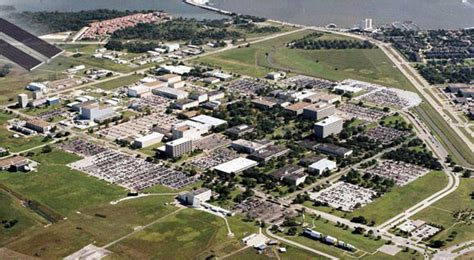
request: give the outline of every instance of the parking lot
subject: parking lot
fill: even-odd
[[[205,150],[209,151],[210,150],[216,149],[224,146],[228,146],[231,142],[232,141],[225,136],[220,134],[211,134],[213,135],[206,136],[200,139],[193,142],[193,145],[195,149]]]
[[[354,104],[348,103],[338,107],[338,110],[342,112],[344,118],[350,119],[355,118],[357,118],[367,122],[374,122],[379,120],[384,116],[388,114],[389,113],[384,112],[381,110],[356,105]],[[342,113],[337,113],[340,114]]]
[[[365,133],[361,135],[368,137],[370,140],[374,140],[379,142],[384,145],[387,145],[392,143],[397,140],[408,136],[410,133],[406,131],[403,131],[388,127],[379,126],[370,129]]]
[[[127,122],[117,125],[112,126],[108,128],[98,131],[98,134],[110,140],[114,141],[118,139],[124,139],[132,137],[139,135],[143,133],[148,133],[152,128],[157,127],[164,129],[171,130],[172,125],[180,121],[179,119],[172,115],[169,115],[163,112],[157,112],[150,115],[139,118],[133,119]]]
[[[376,175],[390,179],[394,181],[398,186],[403,186],[413,181],[429,172],[429,170],[420,166],[415,165],[403,162],[399,162],[390,160],[384,160],[384,161],[364,171],[372,175]]]
[[[198,181],[198,176],[189,176],[184,173],[167,168],[161,165],[151,163],[139,158],[134,157],[106,148],[80,140],[66,143],[61,148],[71,152],[78,153],[86,157],[81,160],[70,164],[71,168],[84,172],[92,176],[123,187],[133,191],[141,191],[158,184],[164,185],[173,188],[178,189]],[[80,147],[75,145],[81,145]]]
[[[228,148],[219,148],[215,150],[214,150],[208,154],[205,155],[198,158],[196,158],[192,159],[189,163],[193,166],[194,166],[203,170],[207,170],[212,168],[220,164],[230,161],[239,157],[237,153],[237,152]]]
[[[264,81],[258,81],[250,79],[241,79],[232,82],[223,86],[231,92],[236,92],[238,93],[247,95],[254,94],[258,91],[267,88],[271,88],[271,85]]]
[[[313,89],[331,89],[334,84],[335,83],[327,80],[302,75],[296,75],[298,76],[291,77],[282,81],[284,83],[290,86],[293,86],[298,88],[303,87],[305,88],[310,87]]]
[[[376,195],[376,191],[341,181],[336,183],[329,187],[319,192],[310,192],[310,198],[315,201],[326,203],[330,206],[334,208],[339,209],[343,211],[350,212],[367,204],[371,202]]]

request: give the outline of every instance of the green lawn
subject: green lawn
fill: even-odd
[[[189,259],[204,258],[211,255],[226,255],[242,247],[238,240],[246,234],[257,232],[257,228],[239,220],[238,228],[236,224],[231,222],[231,226],[236,236],[231,238],[227,236],[227,230],[224,221],[220,218],[211,214],[207,214],[200,211],[189,209],[185,209],[174,215],[169,216],[158,223],[120,242],[112,247],[111,249],[115,254],[110,258],[115,259],[131,258],[138,259]],[[245,230],[244,234],[241,230]]]
[[[324,78],[332,80],[339,80],[350,78],[362,80],[405,89],[409,87],[409,83],[406,79],[393,65],[380,49],[372,49],[364,50],[358,49],[336,50],[312,50],[290,49],[284,45],[294,39],[298,39],[310,33],[312,31],[302,31],[270,40],[251,45],[250,47],[244,47],[205,57],[195,61],[206,63],[220,67],[226,70],[247,75],[262,77],[269,71],[277,70],[282,70]],[[322,38],[327,39],[347,39],[347,37],[329,34],[325,34]]]
[[[350,216],[364,216],[369,221],[375,221],[375,225],[379,225],[412,206],[418,202],[444,188],[447,184],[447,176],[442,172],[434,171],[402,187],[395,187],[389,192],[377,199],[373,202],[353,212]]]
[[[103,83],[99,83],[95,85],[97,87],[106,90],[111,90],[120,87],[128,85],[136,82],[143,78],[143,75],[135,74],[115,79],[113,79]]]
[[[0,113],[0,146],[8,149],[12,152],[18,152],[38,146],[44,144],[42,141],[43,137],[39,136],[27,137],[13,138],[14,132],[8,131],[7,126],[7,121],[11,119],[15,118],[15,115],[9,114],[2,110]]]
[[[21,205],[20,201],[16,199],[9,194],[0,189],[0,221],[12,221],[14,220],[19,221],[13,226],[7,229],[2,223],[0,226],[0,246],[8,240],[18,236],[22,234],[26,230],[40,223],[39,219],[34,216],[33,213]]]
[[[67,153],[55,148],[51,153],[46,154],[36,151],[32,159],[39,162],[38,172],[33,172],[26,174],[13,173],[3,172],[0,176],[0,182],[26,197],[37,201],[47,206],[60,214],[67,215],[83,207],[100,203],[108,202],[126,194],[122,188],[112,185],[89,176],[84,173],[72,170],[64,164],[79,160],[77,156]]]
[[[70,214],[67,220],[61,221],[46,228],[37,228],[31,231],[26,235],[12,243],[8,244],[8,248],[30,255],[34,255],[38,254],[42,259],[58,259],[68,255],[93,242],[100,246],[104,245],[129,233],[139,226],[145,225],[177,209],[176,207],[164,204],[173,201],[173,196],[150,196],[121,202],[116,205],[112,205],[108,202],[100,204],[88,206]]]
[[[462,242],[474,239],[474,227],[472,224],[468,224],[456,221],[452,214],[453,211],[469,209],[474,209],[474,201],[470,195],[474,190],[474,179],[472,178],[467,179],[462,177],[460,185],[456,191],[448,195],[419,213],[412,218],[415,219],[421,219],[427,222],[439,224],[443,226],[445,229],[433,238],[436,239],[446,240],[450,233],[454,231],[458,233],[453,241],[448,241],[446,246],[450,246]]]
[[[335,223],[326,220],[322,218],[314,221],[314,227],[311,228],[314,230],[323,233],[323,234],[332,236],[351,244],[357,248],[367,252],[373,252],[377,250],[381,246],[386,242],[382,240],[371,239],[362,235],[357,235],[352,233],[352,230],[349,229],[345,230],[339,227],[337,227]],[[308,220],[307,222],[312,226],[312,222]]]
[[[280,247],[285,247],[288,251],[284,253],[277,252],[277,247],[273,248],[267,249],[264,254],[258,254],[257,250],[253,248],[249,248],[239,252],[235,254],[225,258],[225,259],[230,260],[264,260],[273,259],[290,260],[299,259],[297,260],[324,259],[328,259],[326,258],[301,249],[283,244],[277,246]]]

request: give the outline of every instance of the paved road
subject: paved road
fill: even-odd
[[[474,251],[474,240],[470,240],[472,241],[467,241],[450,247],[440,251],[433,256],[433,260],[449,260],[454,259],[460,256]],[[465,247],[467,247],[461,250],[458,249]],[[458,252],[453,252],[453,251],[457,251]]]

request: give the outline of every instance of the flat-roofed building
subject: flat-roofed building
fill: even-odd
[[[185,154],[192,152],[193,149],[192,144],[193,143],[191,139],[185,138],[181,138],[172,141],[165,144],[165,153],[170,157],[174,158],[179,157]]]
[[[179,195],[179,199],[186,204],[187,204],[193,207],[200,207],[202,203],[207,201],[211,199],[212,195],[212,191],[210,189],[206,188],[201,188],[199,189],[193,190],[186,192],[183,193]]]
[[[182,77],[180,75],[172,74],[166,74],[158,77],[159,80],[165,82],[169,84],[178,82],[182,81]]]
[[[337,102],[341,102],[342,99],[340,95],[331,94],[327,94],[322,96],[321,96],[319,101],[324,102],[331,104],[333,104]]]
[[[303,111],[303,117],[307,119],[318,120],[334,115],[336,111],[336,109],[334,105],[330,105],[326,103],[321,102],[304,108]]]
[[[172,105],[177,108],[181,110],[185,110],[197,107],[199,106],[199,102],[197,100],[187,99],[182,99],[177,101]]]
[[[246,134],[253,132],[255,128],[254,126],[251,126],[244,124],[236,126],[227,129],[226,132],[226,134],[233,138],[238,138],[243,136]]]
[[[339,134],[343,129],[343,119],[340,118],[336,116],[331,116],[321,121],[314,124],[315,137],[319,138],[325,138],[333,134]]]
[[[259,141],[251,141],[243,139],[239,139],[232,142],[231,145],[232,148],[238,151],[243,152],[250,154],[260,150],[271,144],[271,142],[265,140]]]
[[[144,85],[139,85],[137,86],[133,86],[128,88],[128,96],[133,97],[141,97],[146,96],[151,94],[151,89],[148,87]]]
[[[190,119],[190,120],[198,122],[203,124],[210,125],[215,128],[227,124],[227,121],[221,119],[206,115],[199,115],[197,116]]]
[[[208,100],[212,102],[212,101],[216,101],[224,98],[225,97],[225,93],[221,91],[212,91],[207,93],[208,95]]]
[[[168,85],[168,83],[167,82],[157,81],[149,81],[151,82],[146,82],[142,84],[147,87],[152,91],[155,89],[160,88],[167,87]]]
[[[214,170],[225,173],[230,174],[234,173],[234,174],[242,172],[246,170],[254,167],[258,165],[258,162],[246,158],[240,157],[235,159],[221,164],[215,167],[214,166]]]
[[[286,107],[285,106],[285,110],[289,112],[294,116],[302,115],[303,114],[303,110],[308,107],[311,106],[311,103],[303,102],[299,102],[292,104]]]
[[[265,163],[273,159],[278,158],[287,154],[290,152],[290,149],[284,146],[276,145],[269,145],[265,147],[250,154],[249,158],[260,162]]]
[[[20,170],[22,171],[29,170],[29,162],[27,158],[20,156],[16,156],[7,158],[3,159],[0,159],[0,171],[4,171],[11,170],[16,171]]]
[[[191,93],[190,96],[191,99],[196,100],[200,103],[206,102],[208,99],[208,94],[206,93],[193,92],[195,93]]]
[[[208,133],[211,127],[210,125],[205,124],[189,120],[187,120],[176,124],[172,126],[172,131],[173,139],[186,138],[194,140],[197,140],[201,138],[204,134]]]
[[[320,174],[327,171],[332,171],[337,168],[337,163],[328,159],[325,158],[315,162],[308,166],[308,170],[315,173]]]
[[[114,116],[115,114],[115,110],[110,106],[102,106],[98,103],[94,102],[95,103],[90,103],[83,105],[82,104],[80,109],[81,111],[80,117],[83,119],[90,120],[97,120]]]
[[[172,99],[184,99],[188,97],[188,92],[181,90],[168,87],[159,87],[161,88],[156,88],[152,90],[153,93],[157,95],[163,96]]]
[[[163,134],[155,132],[152,133],[141,137],[136,138],[134,141],[133,145],[138,148],[143,148],[157,144],[161,142],[164,136]]]
[[[268,109],[272,108],[278,104],[277,100],[269,97],[260,97],[255,99],[254,99],[251,101],[253,105],[257,108],[262,109]]]
[[[284,182],[288,184],[293,186],[297,186],[305,182],[306,179],[308,175],[306,173],[302,172],[298,173],[294,173],[284,177]]]
[[[22,93],[17,96],[18,103],[18,107],[21,108],[26,108],[28,104],[28,98],[27,94]]]
[[[353,150],[339,146],[333,144],[329,144],[323,143],[324,144],[319,144],[315,146],[315,149],[320,152],[331,155],[334,155],[342,158],[346,158],[353,154]]]
[[[161,71],[166,73],[173,74],[182,75],[190,73],[193,68],[191,67],[186,66],[182,65],[172,66],[174,65],[163,65],[158,69],[157,69],[160,73]]]
[[[38,119],[33,119],[26,121],[25,127],[29,129],[33,130],[40,133],[46,133],[50,131],[51,127],[51,126],[48,122]]]
[[[300,175],[306,176],[306,174],[304,174],[304,168],[300,166],[296,165],[286,165],[284,166],[271,172],[270,175],[271,177],[280,182],[285,182],[291,185],[299,185],[301,182],[298,180],[294,181],[292,180],[296,180],[290,176],[302,176]],[[303,181],[304,183],[304,178]]]

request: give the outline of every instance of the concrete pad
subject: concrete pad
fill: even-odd
[[[384,245],[377,249],[377,251],[393,256],[394,256],[402,250],[402,249],[396,246],[392,245]]]
[[[93,260],[100,259],[104,258],[112,253],[111,251],[101,248],[91,244],[89,244],[80,250],[64,258],[64,260],[75,260],[79,259],[84,260]]]

